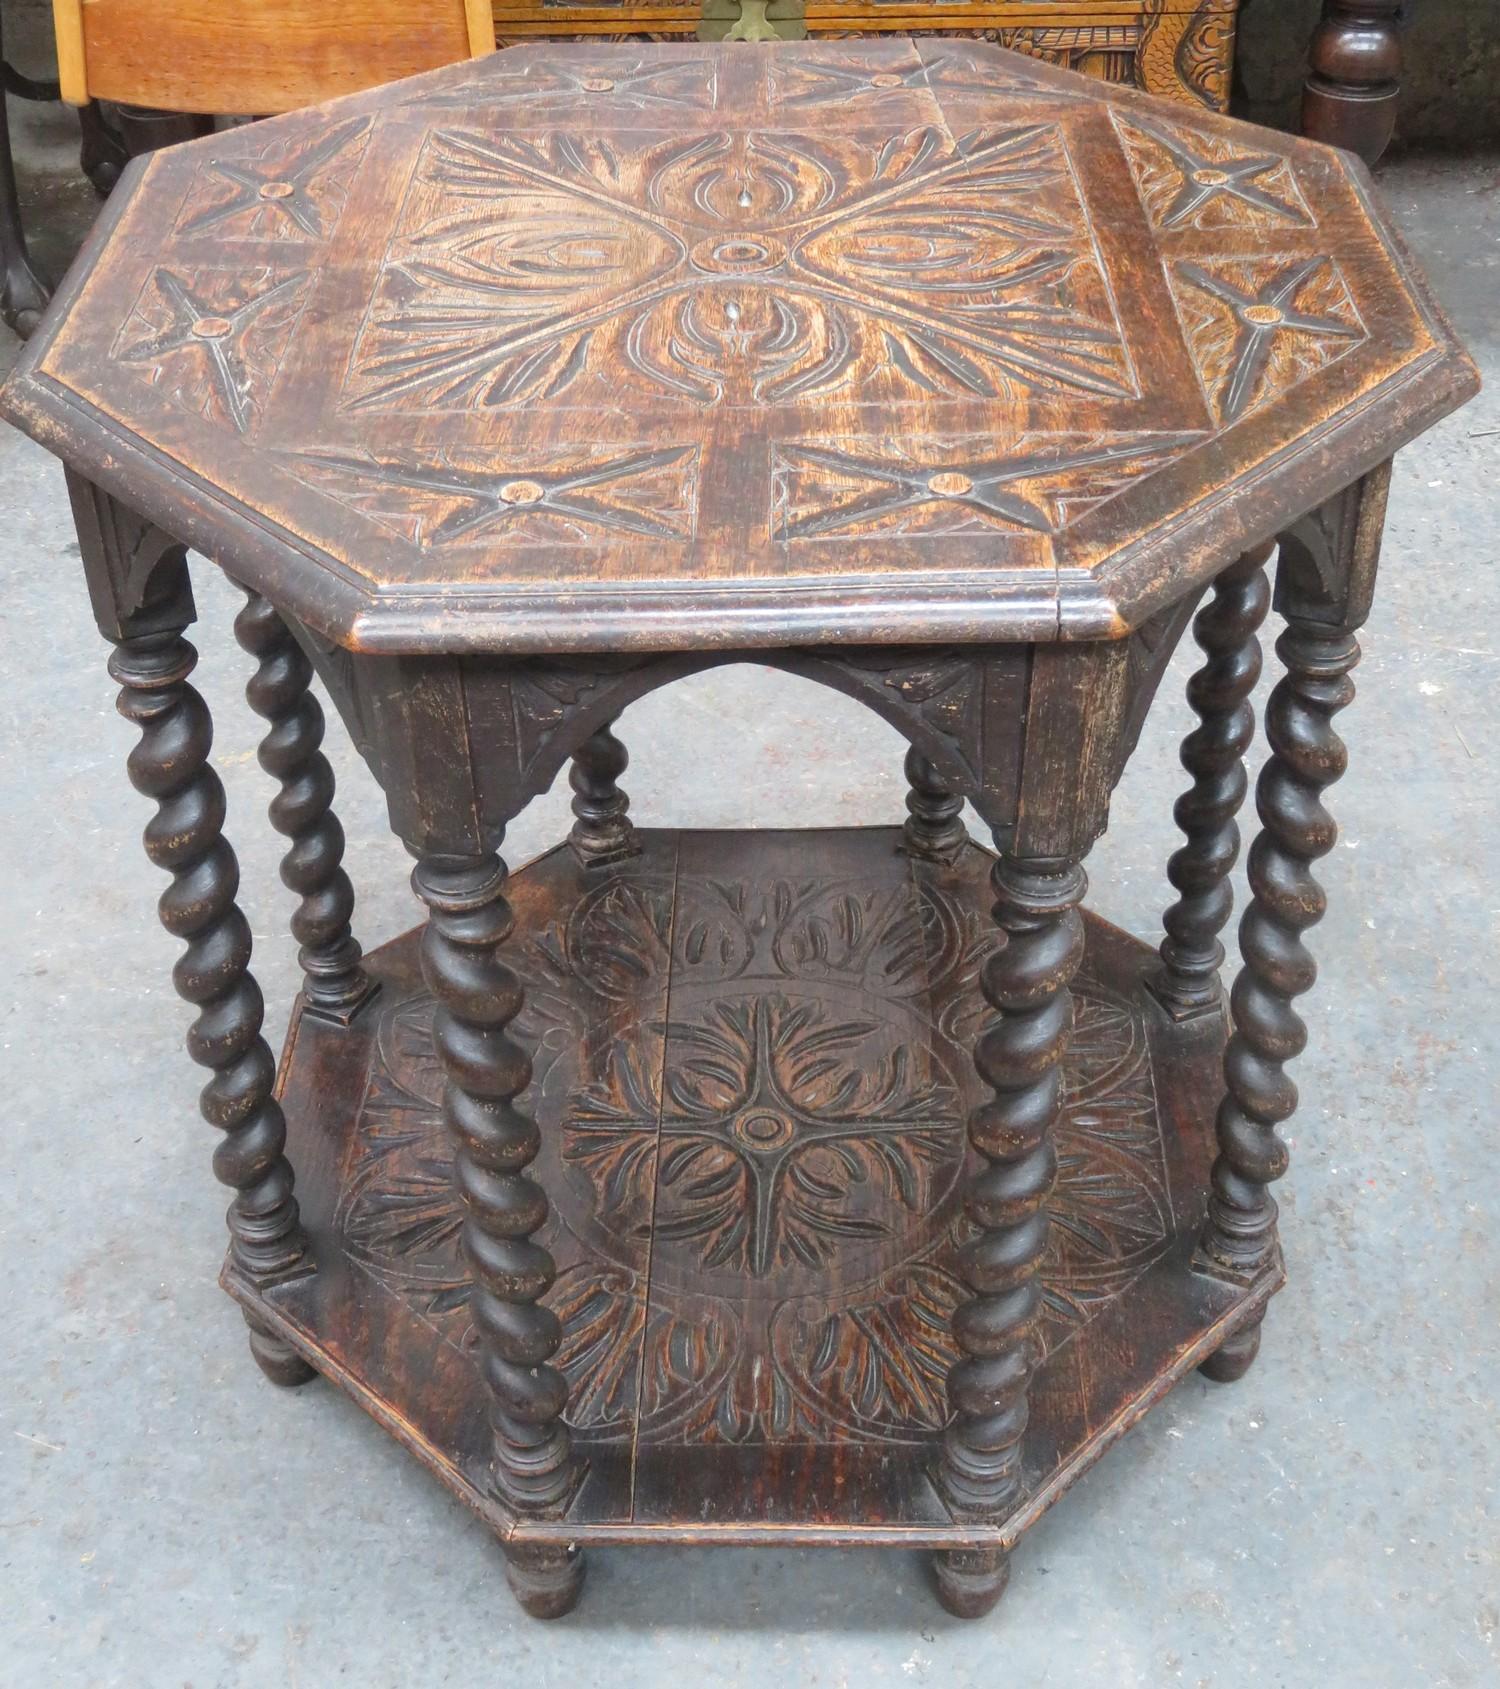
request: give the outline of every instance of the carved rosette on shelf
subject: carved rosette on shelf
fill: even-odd
[[[690,1443],[820,1442],[924,1443],[946,1422],[952,1310],[966,1297],[958,1253],[974,1233],[960,1210],[966,1113],[977,1097],[970,1050],[983,1004],[974,981],[999,940],[973,905],[932,878],[917,897],[813,875],[753,884],[681,874],[674,908],[670,875],[639,872],[594,886],[574,911],[534,933],[512,959],[525,980],[526,1005],[514,1028],[537,1062],[529,1096],[543,1145],[539,1168],[555,1210],[540,1238],[555,1258],[570,1425],[592,1439]],[[1169,1243],[1169,1204],[1141,1008],[1085,974],[1075,985],[1076,1018],[1057,1140],[1059,1173],[1042,1281],[1041,1341],[1053,1352],[1144,1272]],[[345,1183],[336,1223],[353,1260],[452,1345],[471,1352],[475,1341],[431,1035],[433,1000],[423,994],[384,1011],[364,1114],[368,1126]]]

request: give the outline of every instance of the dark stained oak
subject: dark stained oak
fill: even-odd
[[[1399,29],[1403,0],[1323,0],[1322,16],[1311,41],[1301,114],[1301,131],[1315,140],[1349,149],[1371,165],[1381,156],[1393,137],[1399,101],[1402,53]]]
[[[1187,840],[1168,862],[1168,878],[1180,897],[1163,916],[1162,966],[1152,989],[1171,1014],[1183,1016],[1216,1008],[1220,999],[1219,971],[1225,952],[1218,936],[1227,922],[1234,902],[1229,877],[1240,852],[1236,818],[1248,788],[1243,756],[1254,738],[1255,718],[1249,699],[1262,671],[1257,633],[1271,602],[1265,567],[1271,546],[1254,549],[1215,580],[1211,598],[1194,620],[1194,636],[1207,660],[1188,682],[1188,698],[1201,723],[1182,743],[1181,759],[1194,784],[1174,806],[1174,817]]]
[[[373,989],[360,965],[361,949],[351,930],[355,892],[342,864],[345,842],[342,827],[333,812],[334,775],[321,749],[325,726],[321,707],[311,691],[312,666],[277,611],[264,596],[251,590],[234,626],[240,646],[257,658],[257,668],[246,688],[249,705],[270,724],[257,753],[261,767],[281,784],[268,812],[273,826],[291,842],[281,864],[281,879],[300,898],[290,928],[298,943],[306,996],[311,1011],[345,1022],[369,999]]]
[[[629,799],[617,783],[630,761],[625,747],[607,725],[597,729],[574,754],[568,779],[574,794],[571,805],[575,820],[569,839],[574,850],[583,862],[603,865],[634,853],[637,847],[632,826],[628,818]]]
[[[1322,918],[1327,900],[1311,866],[1336,844],[1337,827],[1321,800],[1322,791],[1344,774],[1347,750],[1331,724],[1333,716],[1354,700],[1354,686],[1348,675],[1360,656],[1354,632],[1294,617],[1276,645],[1286,670],[1267,706],[1267,736],[1273,752],[1258,782],[1257,806],[1262,828],[1252,847],[1248,864],[1252,899],[1239,929],[1243,964],[1231,994],[1234,1031],[1225,1052],[1226,1093],[1215,1123],[1219,1145],[1202,1248],[1204,1255],[1230,1273],[1253,1278],[1275,1255],[1277,1208],[1267,1188],[1287,1170],[1288,1152],[1277,1130],[1295,1111],[1299,1095],[1284,1067],[1305,1049],[1308,1029],[1292,1004],[1316,982],[1316,965],[1301,936]],[[1204,1369],[1222,1382],[1240,1377],[1255,1358],[1259,1342],[1258,1320]]]
[[[252,934],[236,900],[240,874],[234,852],[222,834],[225,801],[222,783],[208,762],[213,730],[206,704],[188,679],[196,663],[196,650],[171,629],[119,640],[109,670],[120,687],[117,708],[142,734],[127,764],[132,786],[158,804],[144,836],[147,855],[173,877],[158,906],[163,926],[186,946],[172,973],[175,988],[198,1012],[186,1038],[189,1055],[212,1074],[199,1099],[204,1119],[224,1134],[214,1156],[214,1173],[236,1193],[227,1215],[234,1266],[249,1282],[262,1287],[304,1267],[306,1251],[280,1105],[273,1094],[276,1062],[261,1033],[264,1007],[259,987],[249,970]],[[245,1310],[253,1355],[271,1381],[292,1386],[312,1379],[314,1371],[251,1309]]]
[[[127,174],[69,292],[6,389],[5,414],[331,641],[381,653],[665,650],[848,642],[1112,638],[1129,631],[1386,457],[1474,388],[1474,374],[1347,156],[958,39],[738,46],[528,46],[156,154]]]
[[[523,1006],[523,987],[497,952],[512,928],[504,862],[492,855],[469,860],[426,858],[414,871],[413,886],[430,910],[422,948],[423,975],[439,1006],[432,1037],[445,1071],[444,1111],[452,1142],[454,1177],[464,1205],[463,1249],[474,1280],[469,1309],[480,1336],[494,1442],[493,1480],[498,1493],[518,1510],[543,1513],[561,1510],[583,1478],[560,1417],[566,1401],[566,1381],[552,1362],[563,1335],[557,1315],[540,1300],[555,1284],[556,1267],[546,1248],[532,1240],[549,1215],[547,1193],[526,1173],[541,1144],[537,1126],[517,1108],[514,1098],[530,1084],[531,1061],[505,1030]]]
[[[571,1447],[588,1472],[561,1517],[515,1508],[496,1490],[485,1355],[464,1255],[464,1207],[453,1185],[433,1013],[414,932],[366,958],[382,992],[348,1031],[303,1013],[292,1029],[282,1093],[319,1272],[262,1298],[227,1279],[516,1546],[634,1542],[883,1544],[998,1556],[935,1566],[944,1594],[996,1585],[1015,1538],[1167,1388],[1260,1310],[1277,1274],[1244,1285],[1185,1270],[1202,1223],[1224,1038],[1222,1017],[1170,1023],[1143,993],[1154,952],[1087,915],[1052,1139],[1058,1170],[1039,1268],[1030,1419],[1010,1501],[987,1518],[952,1512],[930,1480],[947,1418],[947,1373],[962,1354],[950,1322],[967,1295],[965,1180],[983,1173],[966,1121],[991,1095],[970,1054],[976,1033],[993,1018],[978,976],[1003,941],[991,913],[993,856],[971,843],[951,866],[911,857],[896,827],[843,832],[641,833],[639,854],[601,870],[561,846],[506,881],[514,925],[500,948],[525,993],[505,1036],[533,1054],[532,1082],[520,1095],[539,1144],[527,1172],[552,1198],[536,1240],[550,1256]]]
[[[962,818],[963,799],[949,789],[936,766],[913,745],[906,754],[904,772],[908,784],[907,805],[908,817],[904,830],[904,845],[911,853],[937,861],[950,861],[969,840]]]
[[[1345,765],[1334,728],[1374,591],[1392,453],[1474,389],[1474,374],[1348,156],[1151,101],[977,44],[936,39],[824,46],[525,49],[134,162],[0,404],[63,458],[91,604],[140,739],[130,776],[159,806],[147,849],[173,876],[161,914],[188,946],[177,970],[233,1205],[224,1278],[276,1383],[322,1375],[355,1398],[495,1530],[524,1609],[559,1618],[579,1599],[589,1543],[663,1542],[924,1548],[945,1607],[976,1618],[1001,1597],[1018,1537],[1184,1376],[1243,1374],[1283,1271],[1272,1201],[1306,1028],[1292,1005],[1315,978],[1303,935],[1324,909],[1311,869],[1335,836],[1320,794]],[[653,690],[733,661],[758,661],[864,703],[906,740],[904,826],[823,832],[667,833],[631,824],[617,721]],[[188,544],[245,584],[241,620],[306,976],[276,1078],[192,660]],[[1084,863],[1193,610],[1202,647],[1160,953],[1083,911]],[[312,673],[382,787],[427,923],[361,957]],[[1227,1006],[1218,983],[1272,544],[1284,674],[1270,701],[1239,976]],[[499,856],[509,823],[568,771],[570,839],[513,875]],[[995,855],[966,839],[965,802],[989,829]]]

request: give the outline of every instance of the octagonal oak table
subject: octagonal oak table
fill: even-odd
[[[1238,1378],[1282,1274],[1273,1199],[1313,963],[1302,938],[1324,909],[1312,866],[1335,838],[1321,794],[1345,766],[1335,729],[1372,593],[1391,453],[1475,390],[1475,376],[1351,158],[958,40],[791,46],[522,48],[135,162],[3,397],[7,414],[65,459],[92,602],[138,742],[129,775],[159,805],[145,844],[171,878],[160,915],[186,947],[175,973],[232,1203],[225,1283],[274,1382],[331,1378],[495,1527],[527,1610],[552,1616],[577,1599],[586,1542],[881,1545],[932,1548],[943,1603],[972,1616],[999,1597],[1017,1535],[1188,1370]],[[864,701],[910,740],[904,827],[807,833],[636,831],[612,724],[634,698],[727,661],[764,662]],[[306,978],[279,1071],[268,1047],[191,645],[190,545],[243,585],[245,645]],[[1201,599],[1171,906],[1158,953],[1082,911],[1083,864],[1170,654]],[[428,913],[425,928],[361,957],[311,678],[318,672],[383,788]],[[1231,1016],[1218,986],[1274,541],[1280,656]],[[572,839],[514,876],[498,856],[506,824],[571,761]],[[961,799],[991,828],[997,856],[967,839]]]

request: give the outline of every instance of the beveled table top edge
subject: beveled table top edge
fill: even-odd
[[[836,644],[911,645],[1105,640],[1126,637],[1150,616],[1210,580],[1249,546],[1268,539],[1373,468],[1475,395],[1481,384],[1471,361],[1450,337],[1446,346],[1398,373],[1374,401],[1327,424],[1308,449],[1298,443],[1303,475],[1296,497],[1273,463],[1261,476],[1233,484],[1113,555],[1099,571],[1034,570],[1011,577],[1015,591],[1001,595],[1007,579],[991,571],[956,577],[951,570],[891,577],[784,578],[752,584],[661,581],[591,587],[377,589],[324,553],[180,467],[32,368],[43,349],[34,342],[0,393],[0,414],[82,475],[336,644],[355,651],[401,656],[455,652],[512,656],[638,650],[748,649]]]
[[[1197,590],[1250,546],[1268,539],[1381,463],[1479,391],[1479,376],[1379,198],[1368,169],[1350,154],[1339,156],[1433,335],[1434,346],[1347,410],[1336,412],[1262,463],[1115,550],[1093,569],[1069,568],[1065,554],[1054,566],[1011,571],[914,568],[901,574],[794,575],[721,581],[662,578],[619,584],[376,586],[346,563],[192,472],[41,369],[75,299],[152,160],[131,161],[0,394],[0,415],[91,481],[295,616],[323,638],[351,650],[396,655],[468,652],[511,656],[635,650],[747,649],[842,644],[901,645],[1105,640],[1126,637],[1157,611]]]

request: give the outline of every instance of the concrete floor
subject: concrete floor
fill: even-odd
[[[1479,1685],[1500,1683],[1500,1187],[1493,1172],[1500,939],[1497,473],[1500,468],[1500,160],[1397,163],[1383,187],[1492,382],[1490,392],[1402,457],[1392,498],[1385,578],[1346,730],[1353,766],[1332,799],[1345,833],[1325,872],[1333,907],[1314,941],[1325,975],[1313,997],[1282,1228],[1293,1283],[1273,1308],[1261,1362],[1237,1388],[1190,1379],[1027,1538],[1002,1609],[977,1627],[949,1621],[931,1601],[918,1560],[898,1554],[596,1552],[582,1610],[550,1628],[517,1614],[490,1537],[352,1404],[328,1387],[276,1392],[250,1364],[240,1320],[216,1288],[223,1210],[168,976],[175,949],[153,920],[160,885],[137,842],[148,807],[127,788],[121,764],[134,734],[117,718],[77,568],[58,465],[14,433],[0,433],[0,530],[6,538],[0,930],[6,978],[0,1243],[9,1309],[0,1357],[0,1684],[35,1686],[484,1683],[901,1685]],[[900,743],[847,700],[752,669],[731,669],[655,696],[627,715],[635,814],[662,823],[803,825],[888,821],[901,812]],[[247,662],[229,636],[237,596],[202,569],[198,638],[273,1029],[297,984],[250,714],[239,693]],[[1148,936],[1159,917],[1189,652],[1182,653],[1091,865],[1097,909]],[[335,742],[363,938],[374,944],[414,922],[406,869],[367,773]],[[70,172],[70,126],[59,112],[15,108],[37,247],[53,263],[79,236],[92,204]],[[512,861],[550,843],[565,824],[565,792],[553,792],[513,829]]]

